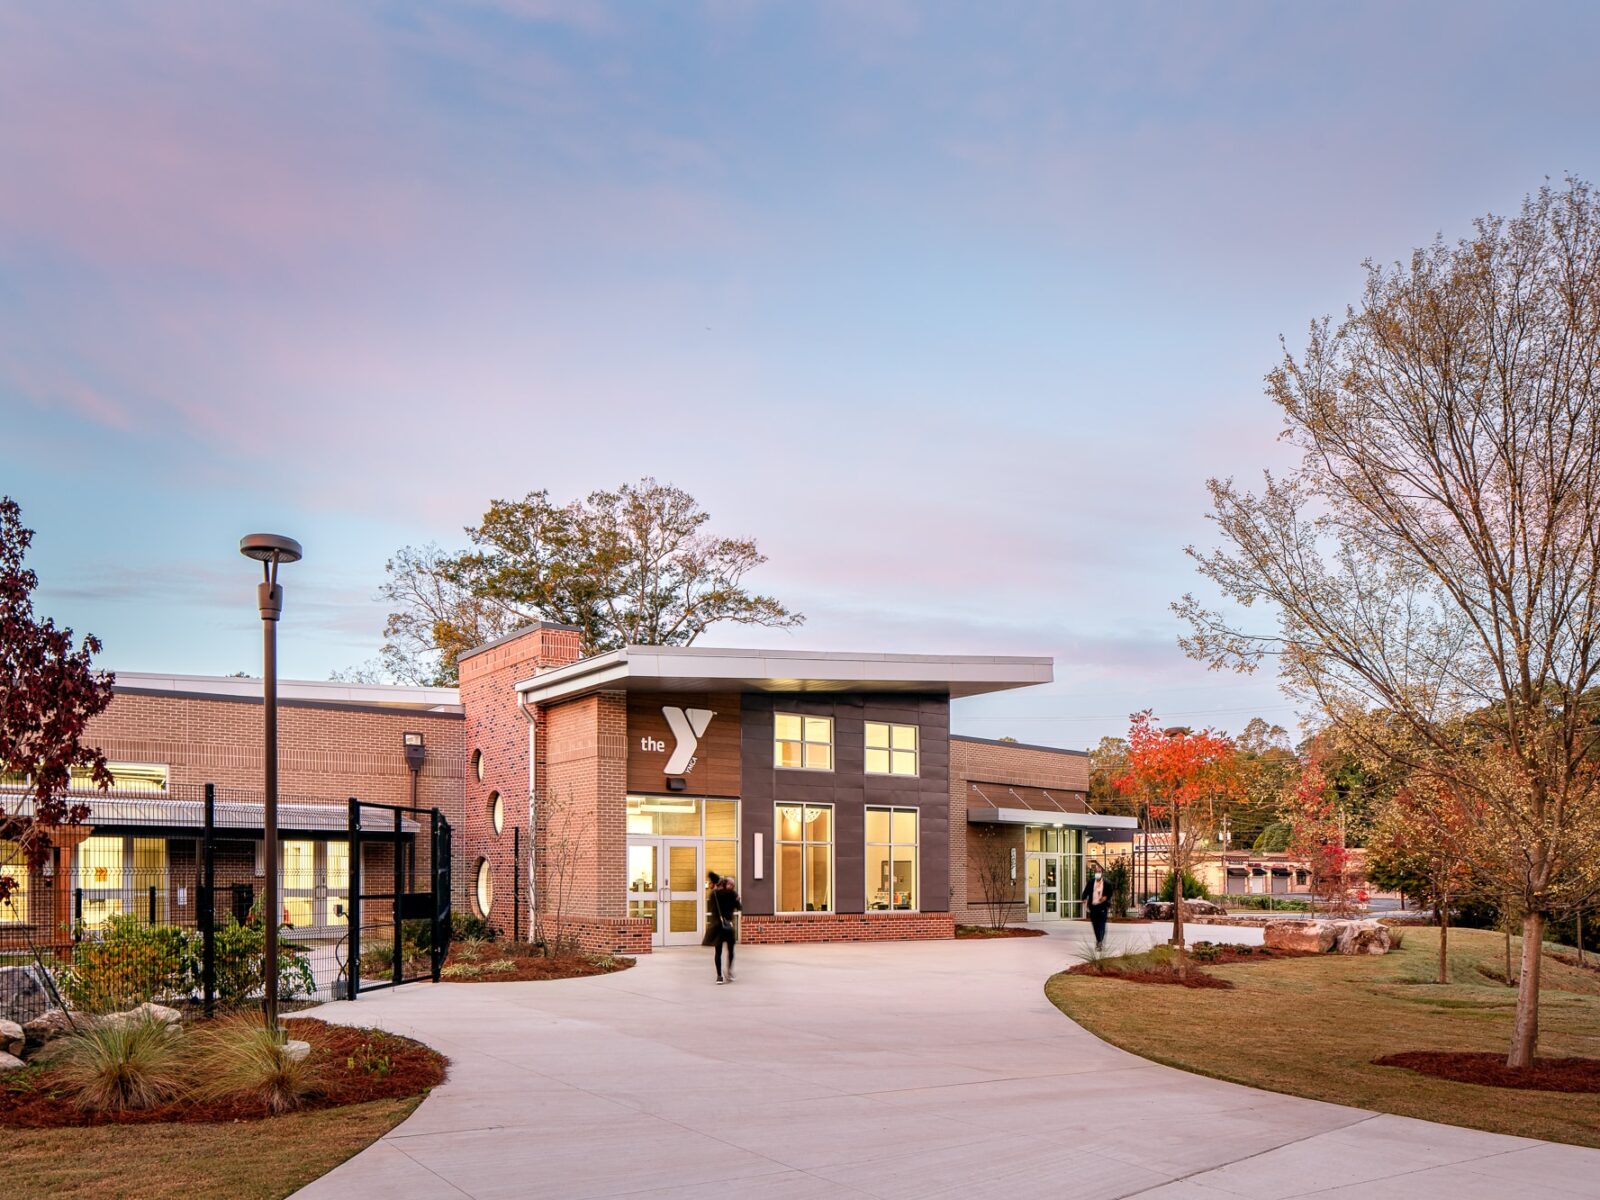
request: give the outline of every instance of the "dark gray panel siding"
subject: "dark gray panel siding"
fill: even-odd
[[[774,806],[778,803],[813,803],[834,805],[835,911],[850,913],[865,911],[864,809],[871,804],[919,808],[920,911],[941,912],[949,910],[949,702],[946,696],[860,695],[820,696],[745,694],[742,699],[741,892],[747,912],[770,915],[774,909]],[[773,714],[775,710],[834,719],[834,771],[779,770],[773,766]],[[914,778],[871,776],[864,773],[864,723],[869,720],[919,726],[919,776]],[[754,833],[763,834],[763,879],[754,878]]]

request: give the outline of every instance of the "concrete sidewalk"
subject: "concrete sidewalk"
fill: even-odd
[[[1223,1197],[1484,1200],[1600,1197],[1600,1151],[1484,1133],[1272,1094],[1157,1066],[1092,1038],[1045,1001],[1042,982],[1069,962],[1076,941],[1056,936],[1017,940],[741,948],[738,983],[715,987],[707,949],[647,955],[631,970],[599,978],[542,983],[413,985],[315,1011],[327,1020],[376,1025],[421,1039],[452,1057],[451,1078],[388,1136],[298,1194],[303,1197],[671,1197],[686,1200],[758,1192],[763,1200],[809,1197],[1147,1197],[1151,1200],[1218,1200]],[[1143,945],[1160,929],[1137,925],[1112,932]],[[1215,935],[1238,940],[1258,931],[1227,929]]]

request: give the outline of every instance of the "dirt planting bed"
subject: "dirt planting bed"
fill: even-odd
[[[516,943],[490,943],[488,947],[467,952],[453,951],[441,974],[442,981],[449,983],[472,983],[538,981],[585,977],[606,974],[633,967],[636,960],[627,956],[574,953],[547,955],[528,945]]]
[[[985,926],[957,925],[955,935],[956,939],[967,939],[980,940],[1046,936],[1045,931],[1041,929],[1010,926],[996,928]]]
[[[1373,1065],[1399,1067],[1443,1079],[1492,1087],[1572,1093],[1600,1093],[1600,1059],[1577,1057],[1542,1059],[1525,1068],[1508,1068],[1503,1054],[1475,1052],[1413,1051],[1383,1056],[1372,1060]]]
[[[448,1062],[443,1056],[416,1041],[383,1031],[331,1024],[314,1018],[296,1018],[283,1022],[289,1038],[309,1042],[312,1062],[319,1068],[316,1088],[300,1111],[312,1111],[422,1095],[445,1080]],[[261,1120],[272,1116],[262,1101],[241,1096],[212,1101],[187,1098],[148,1108],[113,1111],[87,1111],[78,1107],[64,1092],[52,1066],[27,1067],[0,1078],[0,1126],[31,1129],[119,1124],[236,1122]]]

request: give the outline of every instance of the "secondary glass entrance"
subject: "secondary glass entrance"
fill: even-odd
[[[1083,884],[1083,831],[1052,827],[1028,826],[1025,830],[1027,921],[1049,921],[1081,916],[1081,892]]]
[[[706,928],[707,872],[733,877],[737,868],[737,801],[674,796],[628,796],[627,801],[627,916],[651,921],[654,946],[698,945]]]

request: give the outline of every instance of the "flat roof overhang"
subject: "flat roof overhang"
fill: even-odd
[[[516,690],[528,703],[545,704],[599,691],[817,693],[861,692],[943,694],[955,699],[1052,682],[1053,659],[1046,657],[978,656],[943,656],[651,646],[629,646],[545,672],[516,684]]]
[[[1109,831],[1136,830],[1138,826],[1137,818],[1107,814],[1079,813],[995,807],[969,807],[967,811],[968,824],[1012,824],[1063,827],[1099,832]]]

